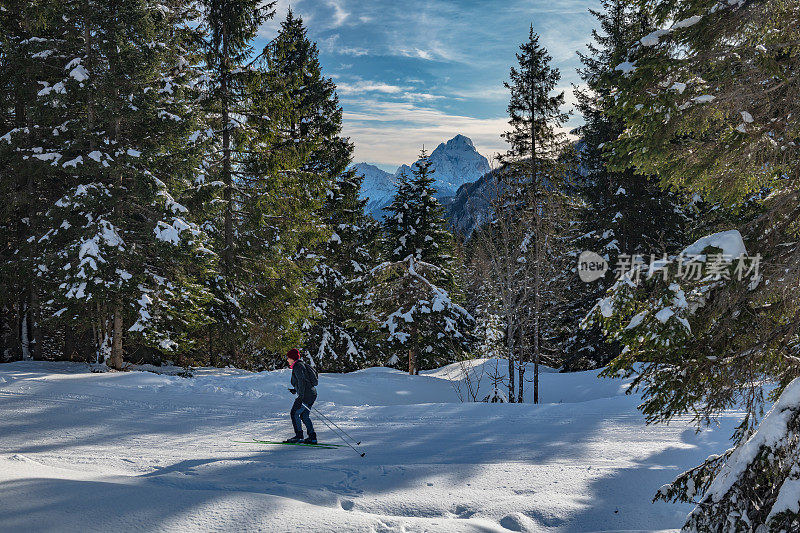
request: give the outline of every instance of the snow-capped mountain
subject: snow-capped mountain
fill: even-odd
[[[383,217],[382,208],[389,204],[394,193],[394,175],[368,163],[358,163],[352,166],[358,175],[363,175],[364,179],[362,183],[360,194],[361,198],[368,198],[369,200],[365,210],[379,220]]]
[[[487,158],[478,153],[471,140],[467,137],[459,134],[448,141],[439,145],[431,154],[430,158],[433,164],[438,191],[441,196],[453,196],[461,185],[476,181],[491,170]]]
[[[487,158],[478,153],[470,139],[460,133],[445,143],[441,143],[430,155],[436,181],[437,197],[443,199],[455,196],[461,185],[476,181],[491,170]],[[398,176],[404,172],[410,176],[412,172],[412,165],[403,164],[392,174],[367,163],[360,163],[353,165],[358,174],[364,175],[361,193],[362,198],[370,198],[366,210],[379,220],[384,216],[382,209],[390,203],[395,190],[394,185]]]

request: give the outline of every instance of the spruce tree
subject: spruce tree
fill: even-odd
[[[319,370],[341,372],[356,370],[378,363],[370,308],[368,274],[375,264],[380,252],[377,246],[380,228],[371,216],[365,213],[366,201],[358,198],[363,177],[358,176],[351,170],[342,175],[329,193],[322,210],[326,224],[331,232],[327,241],[317,249],[317,263],[312,274],[317,292],[312,302],[316,317],[307,323],[305,348],[313,365]]]
[[[208,124],[208,132],[213,142],[206,159],[205,179],[221,188],[217,209],[208,215],[210,219],[208,226],[213,240],[218,262],[214,269],[219,273],[208,281],[215,298],[210,310],[214,322],[208,329],[208,351],[218,364],[217,353],[221,353],[224,360],[233,362],[241,352],[243,343],[249,332],[247,319],[242,313],[245,308],[241,301],[244,296],[251,293],[244,278],[251,265],[244,266],[239,258],[241,247],[236,241],[241,221],[242,207],[238,180],[245,156],[252,160],[267,152],[268,148],[256,149],[252,138],[258,135],[254,128],[259,112],[247,108],[258,106],[251,94],[261,78],[252,66],[253,42],[261,25],[274,15],[274,3],[264,3],[259,0],[203,0],[199,3],[203,17],[202,32],[206,74],[202,101]],[[248,260],[257,253],[243,256]]]
[[[302,18],[296,17],[290,9],[286,18],[281,24],[278,35],[270,44],[265,52],[270,74],[270,93],[275,97],[273,102],[275,114],[279,121],[280,140],[277,147],[281,157],[294,157],[301,163],[300,168],[306,175],[311,192],[327,191],[351,163],[353,146],[350,140],[341,136],[342,120],[342,111],[333,81],[323,76],[317,45],[309,39]]]
[[[386,209],[389,213],[386,220],[387,243],[391,245],[386,251],[390,259],[401,260],[412,254],[416,259],[430,263],[445,269],[451,269],[453,265],[453,253],[454,245],[453,236],[447,226],[442,205],[435,197],[435,171],[426,150],[422,149],[418,160],[412,169],[412,177],[401,175],[398,181],[397,194],[393,197],[393,201]]]
[[[600,10],[590,10],[601,26],[592,33],[595,42],[588,45],[589,54],[579,53],[584,68],[579,71],[588,89],[577,90],[578,108],[586,122],[578,131],[581,136],[579,168],[581,173],[575,177],[577,191],[586,201],[581,218],[582,237],[579,241],[580,251],[587,250],[600,254],[610,267],[603,279],[590,283],[576,283],[572,293],[575,304],[571,326],[574,335],[564,347],[569,355],[564,367],[573,370],[602,367],[619,352],[616,343],[603,343],[601,333],[596,327],[581,329],[575,325],[613,283],[618,262],[637,255],[649,261],[651,255],[661,257],[667,253],[674,253],[685,244],[694,206],[688,204],[684,206],[678,193],[662,189],[656,178],[640,175],[632,168],[616,171],[609,169],[609,156],[604,147],[616,139],[625,130],[622,121],[609,112],[625,74],[615,68],[626,59],[628,51],[640,38],[650,31],[647,14],[632,8],[625,0],[603,0]]]
[[[383,237],[384,251],[387,259],[394,261],[405,259],[408,255],[412,255],[412,249],[410,245],[414,230],[412,226],[414,193],[408,175],[404,171],[395,179],[395,192],[389,205],[384,208],[386,212],[383,224]]]
[[[346,169],[351,160],[352,144],[341,136],[341,111],[333,82],[323,76],[316,45],[309,40],[302,20],[289,11],[275,39],[270,42],[255,65],[259,71],[258,83],[252,88],[253,101],[258,103],[258,126],[248,142],[249,154],[243,160],[241,178],[247,194],[243,196],[243,212],[248,238],[242,250],[246,255],[263,246],[264,268],[253,266],[254,272],[259,272],[257,298],[247,298],[247,306],[254,311],[252,323],[261,345],[269,351],[282,356],[282,347],[289,343],[302,344],[301,332],[311,326],[318,274],[315,270],[326,248],[325,242],[333,233],[324,202],[337,194],[337,179],[346,179]],[[276,357],[271,364],[281,364],[282,357]],[[331,296],[321,295],[323,300]]]
[[[800,10],[799,2],[730,2],[714,4],[693,0],[651,2],[652,31],[641,38],[617,69],[626,73],[610,113],[625,124],[621,136],[606,147],[614,170],[621,171],[633,166],[640,173],[658,174],[663,184],[700,195],[720,210],[736,213],[739,217],[724,219],[719,232],[696,241],[690,248],[715,266],[715,275],[691,280],[677,280],[679,260],[659,269],[668,278],[620,282],[597,308],[594,316],[625,348],[609,367],[608,374],[632,375],[644,395],[643,410],[651,421],[665,421],[689,412],[701,424],[710,422],[723,410],[735,405],[745,407],[745,415],[735,435],[736,448],[720,457],[713,457],[660,491],[659,497],[701,503],[688,519],[685,530],[792,530],[800,519],[796,512],[782,504],[783,488],[796,484],[796,471],[785,468],[797,455],[797,392],[790,384],[798,377],[798,300],[797,182],[799,177],[797,120],[800,58],[796,48]],[[786,388],[776,407],[780,413],[759,437],[758,421],[765,402],[764,379],[779,383],[774,399]],[[741,263],[723,254],[732,241],[745,248],[752,259],[744,260],[745,278],[734,276]],[[751,270],[759,256],[757,271]]]
[[[530,272],[532,287],[522,291],[530,296],[529,318],[531,331],[520,332],[520,343],[531,342],[530,350],[534,364],[534,402],[538,403],[538,374],[542,353],[542,341],[545,336],[544,297],[549,285],[551,266],[556,257],[550,247],[556,240],[549,237],[561,232],[564,205],[562,181],[565,173],[555,164],[563,149],[563,135],[557,130],[568,117],[561,110],[565,93],[553,94],[561,73],[550,65],[551,58],[531,26],[528,41],[520,45],[520,52],[516,54],[518,65],[510,69],[510,81],[503,84],[511,92],[508,108],[510,130],[502,135],[509,144],[509,151],[501,158],[503,170],[501,179],[505,200],[503,209],[517,210],[523,228],[520,242],[508,245],[521,248],[524,257],[530,248],[532,268]],[[522,401],[525,366],[521,358],[516,369],[519,375],[517,401]],[[513,373],[514,357],[509,353],[509,373]],[[513,383],[509,383],[510,396],[514,396]]]
[[[48,163],[54,155],[44,152],[42,145],[52,129],[60,124],[58,111],[43,104],[37,94],[42,88],[38,81],[50,79],[59,74],[62,64],[69,60],[58,54],[59,24],[64,5],[53,2],[14,2],[5,2],[0,16],[0,108],[0,191],[7,200],[0,211],[0,358],[41,358],[43,343],[43,314],[41,299],[44,295],[41,264],[42,247],[39,240],[46,228],[45,212],[48,205],[57,199],[62,186],[58,175]]]
[[[373,269],[374,303],[386,335],[382,344],[391,364],[397,364],[404,359],[408,361],[409,374],[417,374],[421,368],[430,368],[455,361],[469,348],[471,342],[470,333],[474,319],[452,296],[456,290],[452,234],[447,230],[441,205],[434,196],[431,162],[423,148],[419,159],[412,170],[413,178],[401,177],[397,185],[397,192],[385,218],[385,244],[388,261]]]
[[[776,29],[793,27],[798,14],[787,4],[733,4],[708,11],[701,2],[664,2],[651,6],[652,32],[642,37],[625,58],[633,66],[620,83],[620,92],[609,112],[624,123],[623,133],[606,148],[612,165],[618,171],[633,166],[637,171],[658,172],[664,185],[685,187],[690,194],[702,194],[720,210],[738,213],[739,228],[751,256],[762,255],[758,283],[724,283],[707,290],[703,302],[690,316],[692,349],[726,361],[726,371],[718,364],[691,357],[680,364],[698,387],[677,384],[685,380],[654,380],[648,402],[654,411],[668,418],[688,410],[706,420],[722,406],[751,391],[760,374],[776,375],[785,385],[795,374],[783,361],[793,356],[793,328],[787,328],[786,317],[795,317],[798,300],[789,280],[798,272],[793,263],[796,209],[794,181],[799,169],[791,153],[797,150],[796,136],[786,118],[796,112],[797,102],[783,91],[791,90],[798,61],[797,54],[784,53],[785,43],[793,37]],[[678,358],[673,352],[687,349],[686,342],[671,342],[672,349],[647,349],[654,361]],[[665,287],[654,287],[625,300],[661,302],[658,291]],[[747,436],[752,430],[758,405],[756,401],[739,437]],[[620,369],[630,363],[630,354],[613,363]],[[622,312],[606,318],[613,322],[632,309]],[[731,219],[723,219],[723,230],[730,230]],[[752,360],[751,353],[765,354]]]
[[[188,140],[195,127],[192,90],[197,72],[191,66],[191,8],[179,1],[170,2],[165,10],[148,3],[126,1],[113,5],[87,1],[65,2],[61,16],[59,39],[52,53],[65,60],[58,75],[42,81],[43,88],[37,93],[43,104],[58,110],[61,122],[42,139],[41,158],[63,179],[64,193],[46,210],[47,228],[42,228],[43,273],[52,295],[53,320],[79,331],[92,331],[99,360],[116,369],[123,368],[124,338],[129,336],[167,353],[185,350],[191,345],[191,333],[204,322],[203,308],[207,295],[197,280],[205,275],[208,254],[202,230],[188,220],[188,210],[180,201],[190,190],[199,165],[200,151]]]

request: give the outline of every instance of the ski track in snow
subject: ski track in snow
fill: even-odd
[[[450,380],[457,374],[452,366],[415,377],[383,368],[321,377],[317,407],[362,443],[365,459],[348,448],[316,449],[231,442],[256,438],[284,438],[290,435],[288,371],[250,373],[228,369],[202,369],[191,379],[140,372],[93,374],[81,363],[19,362],[0,366],[0,531],[477,531],[589,532],[594,531],[662,531],[679,529],[692,506],[650,502],[658,488],[709,455],[723,451],[740,415],[732,412],[722,418],[720,427],[699,432],[684,418],[668,425],[646,426],[636,407],[641,398],[625,395],[622,381],[597,379],[597,372],[540,374],[543,405],[460,403]],[[340,442],[317,416],[312,416],[321,442]]]

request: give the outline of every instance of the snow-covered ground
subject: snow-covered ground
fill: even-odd
[[[453,383],[461,372],[457,365],[414,376],[381,367],[342,375],[320,375],[318,407],[349,433],[363,441],[364,459],[348,448],[324,449],[234,443],[255,438],[282,439],[292,434],[287,412],[293,399],[287,391],[289,370],[257,373],[226,369],[200,369],[192,379],[142,372],[92,374],[84,364],[19,362],[0,365],[0,527],[2,531],[472,531],[653,531],[680,528],[691,506],[650,502],[657,489],[680,472],[727,448],[737,417],[735,412],[723,418],[721,427],[697,433],[685,422],[648,427],[636,409],[638,398],[624,395],[624,382],[598,379],[595,372],[560,374],[550,371],[541,373],[541,405],[461,403]],[[314,416],[321,441],[337,442],[336,437]],[[482,397],[488,393],[488,378],[480,383]]]

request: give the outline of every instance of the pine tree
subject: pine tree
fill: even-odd
[[[554,255],[547,248],[556,241],[548,237],[557,233],[563,205],[560,181],[564,173],[554,165],[563,149],[563,136],[557,129],[568,117],[560,109],[564,102],[564,93],[551,95],[560,79],[559,71],[550,66],[551,57],[539,43],[539,38],[531,25],[528,41],[522,44],[517,55],[518,66],[510,69],[510,81],[503,84],[511,93],[508,107],[510,131],[503,134],[510,147],[503,159],[502,193],[507,199],[504,208],[528,213],[519,220],[525,226],[521,233],[522,240],[514,245],[522,250],[524,256],[530,248],[533,256],[524,260],[532,262],[532,287],[522,291],[530,294],[530,333],[519,331],[521,344],[531,339],[531,351],[534,362],[534,402],[538,404],[538,374],[542,353],[542,341],[544,334],[543,295],[547,291],[548,267]],[[517,389],[517,401],[522,401],[525,366],[520,358],[516,369],[519,376],[519,385]],[[513,373],[514,354],[509,352],[509,374]],[[509,395],[514,396],[513,381],[509,380]]]
[[[395,181],[395,192],[389,205],[383,209],[388,213],[384,216],[383,230],[385,251],[386,259],[394,261],[405,259],[408,255],[413,255],[411,245],[412,234],[414,230],[411,224],[414,217],[413,211],[414,193],[408,175],[402,171]]]
[[[57,42],[59,18],[63,6],[53,2],[6,2],[0,12],[0,102],[3,112],[0,119],[0,191],[10,202],[5,202],[0,213],[0,338],[0,358],[41,358],[43,342],[41,298],[44,294],[41,279],[40,258],[42,254],[41,237],[46,207],[57,198],[62,187],[57,173],[53,172],[41,147],[43,138],[60,123],[57,111],[42,104],[37,95],[42,86],[37,81],[49,79],[58,74],[60,57],[53,49]]]
[[[732,404],[744,406],[746,414],[734,437],[736,448],[728,455],[710,459],[660,492],[659,497],[702,502],[686,523],[686,530],[792,530],[800,518],[791,509],[773,508],[780,499],[774,488],[796,484],[796,471],[783,468],[797,456],[796,422],[797,394],[787,387],[798,375],[798,280],[800,276],[796,220],[800,209],[796,191],[799,178],[797,120],[800,58],[796,48],[800,8],[798,1],[708,3],[695,0],[674,0],[649,3],[653,31],[640,39],[617,69],[626,72],[610,113],[625,124],[621,136],[606,147],[615,171],[633,166],[639,173],[658,174],[664,185],[688,189],[723,210],[739,214],[737,224],[751,257],[760,254],[759,269],[742,279],[728,280],[740,265],[719,253],[738,233],[727,218],[721,232],[707,236],[690,247],[716,266],[716,276],[676,282],[680,261],[659,269],[667,279],[621,281],[595,310],[595,318],[623,344],[623,351],[607,371],[636,377],[634,384],[644,392],[643,409],[650,421],[664,421],[689,412],[703,425]],[[778,426],[768,424],[766,442],[756,430],[765,399],[762,384],[766,378],[780,383],[773,400],[785,389]],[[745,272],[756,264],[755,259],[743,262]]]
[[[99,360],[116,369],[123,368],[124,336],[134,337],[165,352],[185,351],[191,344],[191,334],[204,320],[203,308],[207,295],[197,280],[205,275],[208,254],[202,231],[188,220],[188,209],[178,202],[192,187],[201,154],[188,139],[194,128],[192,89],[196,73],[188,56],[193,11],[180,1],[171,2],[160,9],[149,3],[126,1],[113,6],[88,0],[63,3],[58,40],[52,50],[53,57],[64,59],[61,73],[42,82],[43,88],[37,93],[43,105],[57,109],[62,120],[41,142],[38,159],[47,163],[64,180],[64,192],[46,211],[48,227],[42,228],[43,264],[41,268],[53,298],[47,303],[55,309],[54,320],[79,331],[92,330]]]
[[[306,351],[312,356],[312,363],[328,369],[344,368],[353,369],[365,363],[367,349],[364,329],[366,325],[365,285],[361,279],[370,264],[368,248],[369,226],[363,215],[363,203],[358,200],[359,181],[347,168],[352,162],[352,144],[341,136],[342,113],[332,80],[323,76],[316,45],[308,39],[303,20],[289,11],[276,38],[265,51],[264,62],[268,69],[268,83],[266,87],[270,100],[271,123],[263,125],[273,131],[268,165],[282,174],[289,168],[299,190],[295,195],[298,209],[292,214],[291,223],[283,221],[284,232],[305,235],[298,242],[300,250],[293,259],[302,269],[306,282],[293,285],[294,307],[300,310],[296,320],[304,325]]]
[[[783,91],[791,90],[798,61],[797,54],[784,52],[786,42],[793,37],[775,29],[792,27],[798,13],[790,3],[741,5],[737,3],[708,10],[699,2],[664,2],[652,6],[653,27],[672,25],[644,36],[626,58],[633,68],[621,83],[616,103],[608,112],[623,121],[624,132],[608,149],[610,161],[619,171],[633,165],[639,171],[658,172],[665,185],[686,187],[690,193],[703,194],[722,209],[735,211],[751,257],[757,253],[762,257],[759,283],[725,283],[704,291],[703,304],[693,311],[690,321],[692,350],[725,361],[725,371],[719,363],[691,357],[678,365],[692,380],[653,380],[649,404],[666,419],[683,412],[697,412],[703,420],[743,395],[750,396],[758,375],[773,375],[786,385],[793,377],[794,328],[788,325],[797,314],[797,296],[789,280],[796,279],[794,235],[797,205],[793,184],[798,174],[797,159],[790,156],[797,144],[786,118],[796,112],[797,103]],[[673,339],[671,350],[647,350],[655,361],[676,359],[675,352],[687,349],[687,339]],[[625,299],[639,305],[644,301],[661,302],[657,287]],[[760,402],[754,400],[738,438],[750,435]],[[618,368],[625,367],[630,355],[620,358]],[[641,94],[654,94],[646,105]],[[608,320],[619,320],[616,311]],[[753,359],[753,352],[765,355]],[[696,52],[687,57],[684,50]]]
[[[455,361],[469,347],[471,340],[468,334],[475,319],[450,297],[457,288],[455,283],[452,233],[447,230],[441,205],[434,196],[431,162],[423,148],[419,159],[412,170],[413,178],[401,176],[397,184],[397,191],[384,222],[386,254],[390,260],[373,269],[374,300],[375,306],[387,334],[383,349],[390,355],[390,364],[396,364],[407,357],[409,374],[417,374],[421,368],[431,368]]]
[[[241,301],[244,295],[251,293],[244,278],[249,268],[258,266],[260,257],[246,266],[239,257],[242,246],[236,242],[242,210],[239,179],[246,155],[252,162],[269,151],[253,127],[266,104],[254,101],[253,94],[262,78],[252,67],[253,41],[261,25],[274,15],[274,3],[264,3],[259,0],[201,0],[200,5],[203,17],[202,31],[206,73],[206,79],[202,101],[213,146],[208,154],[205,173],[209,182],[221,186],[221,198],[207,225],[214,242],[214,250],[218,252],[217,274],[208,281],[215,297],[210,312],[214,320],[208,331],[208,351],[214,360],[218,351],[229,363],[237,359],[249,330],[247,318],[242,314],[245,307]],[[257,251],[245,256],[248,263],[259,255]],[[251,109],[260,105],[261,110]]]
[[[247,306],[257,310],[254,328],[263,347],[282,356],[282,347],[289,343],[302,343],[301,332],[311,326],[318,273],[315,269],[324,256],[327,238],[333,232],[324,201],[342,192],[337,187],[337,180],[350,177],[345,171],[351,160],[352,144],[341,136],[341,110],[333,81],[323,76],[316,45],[309,40],[302,20],[289,11],[276,37],[265,49],[262,57],[256,64],[263,73],[259,86],[252,91],[261,108],[258,128],[252,138],[252,146],[261,145],[259,156],[245,158],[243,181],[255,188],[243,204],[248,206],[248,249],[256,242],[267,243],[267,270],[259,283],[258,299],[247,299]],[[338,251],[329,258],[336,264],[341,263]],[[283,357],[276,357],[272,364],[281,364]],[[331,298],[331,294],[322,294],[321,299]]]
[[[274,97],[274,111],[280,121],[281,143],[278,147],[283,158],[289,154],[302,161],[301,170],[306,174],[311,190],[327,191],[351,163],[353,146],[349,139],[341,137],[342,111],[333,81],[323,76],[316,44],[309,39],[302,18],[295,17],[290,9],[286,18],[281,24],[278,36],[268,47],[266,55],[271,77],[270,91]]]
[[[368,273],[375,264],[379,253],[377,246],[380,228],[371,216],[365,214],[366,200],[358,199],[363,177],[356,176],[352,169],[339,178],[328,196],[322,210],[331,233],[326,243],[317,250],[318,260],[313,272],[317,293],[312,303],[316,316],[307,326],[305,348],[313,365],[319,370],[340,372],[356,370],[378,363],[373,337],[369,294]]]
[[[578,332],[565,347],[570,356],[565,367],[575,370],[603,366],[618,353],[619,347],[612,343],[603,343],[598,328],[581,329],[574,327],[613,282],[618,260],[638,256],[649,259],[651,254],[660,257],[667,253],[674,253],[685,244],[692,206],[683,206],[679,194],[662,190],[657,179],[638,174],[631,167],[617,172],[608,168],[609,156],[603,149],[623,132],[624,126],[621,120],[609,113],[624,74],[615,67],[624,61],[630,48],[650,30],[646,14],[632,8],[623,0],[603,0],[600,10],[590,10],[600,23],[600,30],[593,30],[594,43],[588,45],[589,54],[579,54],[584,67],[580,73],[587,86],[587,90],[577,90],[578,106],[586,122],[579,130],[581,137],[580,164],[581,174],[575,177],[578,191],[587,201],[582,218],[583,237],[579,242],[582,249],[599,253],[611,267],[603,279],[589,284],[577,283],[573,296],[575,302],[572,329]]]
[[[411,255],[418,259],[448,269],[453,268],[453,237],[444,218],[444,209],[434,195],[435,171],[427,153],[423,148],[419,159],[412,169],[412,177],[402,174],[398,178],[396,193],[391,204],[385,209],[388,213],[385,222],[386,241],[390,246],[386,251],[389,260],[401,260]]]

